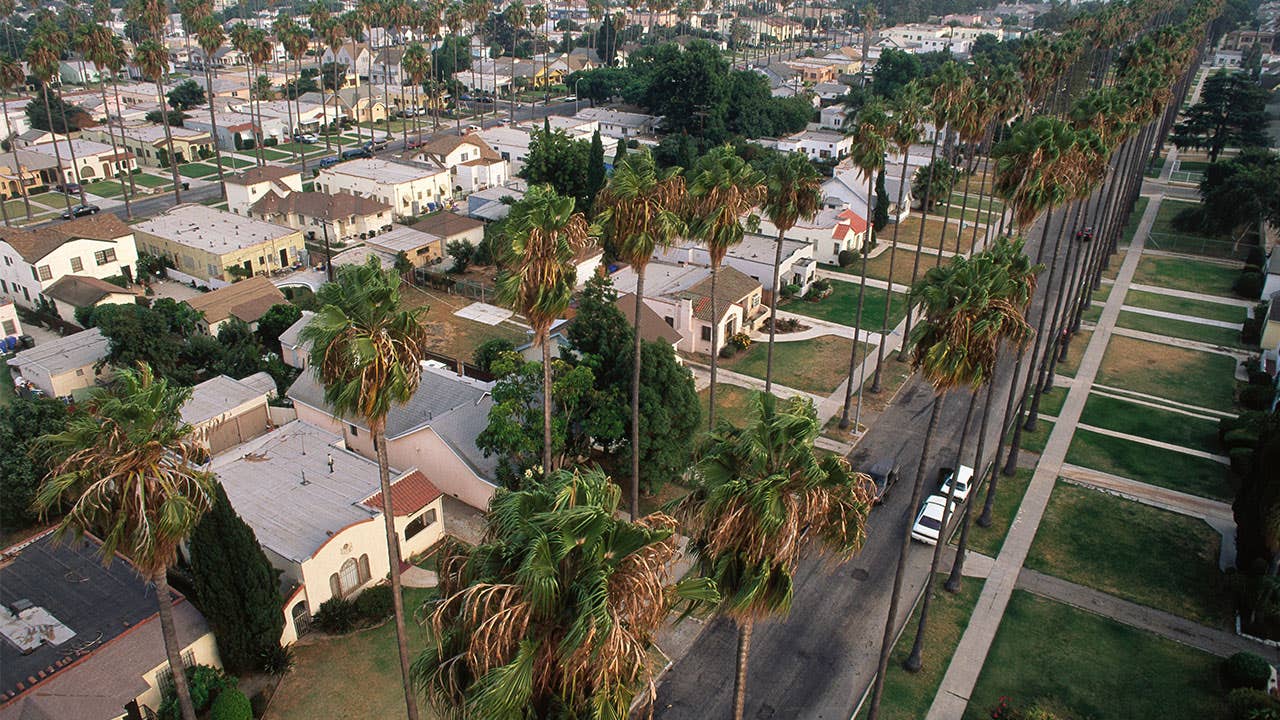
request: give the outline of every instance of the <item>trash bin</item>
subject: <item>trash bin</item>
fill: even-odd
[[[190,189],[189,188],[189,182],[182,182],[181,185],[181,189],[185,191]]]

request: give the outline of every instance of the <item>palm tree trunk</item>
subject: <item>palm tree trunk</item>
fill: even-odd
[[[294,98],[293,97],[295,117],[298,119],[298,130],[302,133],[302,126],[300,108],[300,94],[299,89],[301,78],[301,58],[295,58],[295,67],[296,71],[295,75]],[[307,152],[305,147],[299,149],[299,154],[301,163],[303,179],[308,177],[307,164]]]
[[[739,628],[736,669],[735,674],[733,719],[738,720],[743,720],[744,716],[746,685],[750,645],[754,624],[754,618],[748,616],[737,621]]]
[[[331,152],[332,148],[329,123],[327,109],[328,104],[325,99],[325,93],[323,73],[323,55],[321,55],[321,62],[319,75],[322,113],[323,132],[325,141],[326,153]],[[336,53],[334,53],[335,72],[333,74],[334,87],[336,88]],[[336,102],[335,104],[335,116],[336,114]]]
[[[287,119],[288,125],[286,135],[287,141],[291,148],[291,154],[293,162],[298,162],[300,153],[299,152],[298,143],[292,141],[300,126],[300,120],[295,124],[294,118],[293,105],[290,103],[288,87],[289,80],[287,72],[288,66],[286,60],[285,67],[285,81],[284,85],[285,91],[283,99],[286,106]]]
[[[167,121],[162,123],[165,135],[172,180],[174,187],[174,194],[175,204],[181,204],[180,185],[180,181],[177,167],[178,163],[174,151],[173,141],[170,126]],[[157,95],[162,107],[162,113],[164,107],[163,86],[160,78],[157,76],[156,81]]]
[[[23,170],[16,151],[16,138],[17,134],[12,131],[7,104],[7,101],[0,101],[0,105],[2,105],[6,129],[9,131],[8,141],[10,145],[10,152],[12,156],[20,193],[24,203],[26,217],[29,222],[32,217],[29,195],[24,178]],[[6,23],[6,33],[10,26]]]
[[[920,219],[920,228],[918,234],[916,249],[914,255],[911,283],[913,287],[918,278],[924,235],[927,222],[927,214],[933,177],[934,163],[936,159],[938,143],[938,132],[936,128],[932,142],[930,160],[926,174],[927,180],[921,202]],[[903,340],[898,357],[899,361],[906,361],[914,314],[914,308],[908,304]]]
[[[881,373],[885,355],[884,349],[888,331],[888,322],[892,305],[893,294],[892,289],[896,256],[896,249],[899,227],[900,223],[895,219],[890,249],[889,280],[889,288],[886,292],[885,303],[880,334],[880,340],[877,345],[877,362],[869,391],[873,393],[879,393],[881,389]],[[897,195],[896,207],[899,215],[901,214],[909,156],[909,146],[904,152],[901,166],[899,191]],[[906,347],[906,340],[904,336],[902,347]]]
[[[776,332],[778,295],[780,291],[780,265],[782,257],[784,230],[779,228],[775,250],[775,256],[772,271],[772,288],[770,300],[770,320],[769,337],[767,349],[765,393],[771,393],[772,379],[773,352]]]
[[[155,585],[157,597],[158,613],[167,662],[172,673],[175,693],[178,699],[183,720],[196,720],[196,713],[191,698],[175,624],[172,610],[173,602],[166,574],[167,568],[162,567],[153,574],[152,579]]]
[[[225,175],[218,138],[216,119],[212,91],[208,99],[208,107],[212,132],[213,145],[221,199],[226,200],[226,192]],[[212,89],[213,78],[209,64],[205,62],[205,71],[208,88]]]
[[[99,77],[100,93],[106,117],[106,123],[113,156],[118,156],[122,154],[116,142],[114,131],[110,118],[109,107],[106,92],[105,74],[101,71]],[[124,176],[122,173],[118,178],[126,211],[126,217],[132,219],[131,205]],[[129,169],[127,159],[124,163],[125,173],[127,174]],[[112,161],[118,166],[121,160]]]
[[[907,517],[903,525],[903,530],[890,601],[875,678],[873,683],[867,720],[874,720],[878,718],[885,677],[896,634],[896,621],[906,567],[907,556],[910,549],[913,514],[919,506],[925,482],[928,457],[927,451],[932,441],[946,398],[944,391],[935,397],[922,448],[921,456],[909,504],[906,511]]]
[[[718,264],[713,263],[711,267],[711,297],[710,301],[711,319],[711,353],[709,396],[708,427],[714,428],[715,424],[717,372],[718,366],[718,344],[720,324],[717,313],[716,290],[718,271]]]
[[[78,189],[77,191],[82,205],[87,204],[83,187],[79,173],[78,161],[71,136],[71,129],[67,120],[66,109],[66,104],[63,99],[60,87],[57,94],[60,102],[60,112],[64,130],[63,134],[67,140],[70,155],[73,179]],[[64,175],[64,183],[69,182]]]
[[[418,711],[411,674],[400,573],[402,561],[398,537],[395,527],[391,493],[390,470],[385,432],[385,419],[370,420],[378,461],[382,507],[390,570],[389,575],[392,593],[399,665],[401,672],[408,720],[418,720]]]
[[[118,88],[118,78],[113,71],[112,78],[112,84],[115,104],[117,108],[117,118],[123,118],[120,98]],[[129,180],[129,195],[136,198],[137,193],[136,184],[133,171],[129,169],[128,174]],[[122,124],[121,143],[128,152],[128,147],[123,134],[123,126]]]
[[[965,220],[965,213],[967,210],[969,189],[973,174],[971,167],[974,154],[974,150],[970,148],[967,153],[964,162],[965,181],[962,192],[963,194],[961,210],[959,217],[959,227],[957,235],[955,254],[960,255],[962,251],[962,240],[964,232]],[[976,217],[975,219],[975,233],[976,231]],[[948,198],[948,203],[950,206],[950,198]]]
[[[631,463],[630,512],[632,522],[639,518],[640,452],[640,392],[642,365],[642,341],[640,328],[643,306],[645,270],[647,264],[639,263],[636,267],[637,282],[635,292],[635,310],[633,324],[633,373],[631,393]]]
[[[960,535],[950,574],[944,586],[948,592],[955,593],[961,589],[963,566],[966,552],[973,507],[976,500],[976,492],[972,492],[973,498],[965,504],[961,521]],[[983,462],[988,426],[991,414],[995,383],[988,379],[973,466],[974,474],[970,484],[976,490],[981,484],[981,480],[985,472]],[[960,464],[958,459],[956,466],[958,468]]]
[[[1045,379],[1050,377],[1056,362],[1061,333],[1060,320],[1069,292],[1068,281],[1075,273],[1075,268],[1078,264],[1076,251],[1080,244],[1074,240],[1083,201],[1076,200],[1076,215],[1068,229],[1065,219],[1060,234],[1065,236],[1068,242],[1062,272],[1054,299],[1053,314],[1048,328],[1045,351],[1041,358],[1036,383],[1032,388],[1032,393],[1026,424],[1026,431],[1034,431],[1037,425],[1039,402],[1043,391],[1052,384]]]
[[[45,106],[46,118],[51,133],[53,130],[52,113],[49,105],[48,88],[48,84],[42,81],[42,92]],[[62,167],[61,156],[58,142],[53,142],[55,155],[58,166],[58,176],[61,178],[65,188],[66,178],[62,171]],[[69,214],[71,207],[70,196],[64,192],[63,194],[66,209]]]
[[[551,360],[549,338],[544,337],[541,341],[543,384],[543,477],[548,476],[552,471],[552,376],[550,364]]]
[[[866,266],[868,261],[870,246],[874,240],[875,230],[873,221],[868,217],[866,234],[862,246],[859,294],[855,318],[854,335],[851,352],[849,370],[844,403],[839,424],[840,429],[848,429],[850,424],[849,412],[852,404],[854,381],[854,375],[857,369],[857,361],[861,330],[862,311],[867,277]],[[858,432],[862,397],[862,385],[861,381],[858,385],[858,397],[857,416],[854,421],[854,433]],[[868,198],[867,215],[872,216],[871,203],[874,173],[868,173]],[[888,293],[892,293],[892,278],[890,277]],[[865,380],[865,371],[862,376]]]

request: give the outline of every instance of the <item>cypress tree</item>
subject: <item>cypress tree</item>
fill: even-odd
[[[873,213],[873,220],[874,230],[878,233],[888,225],[890,217],[889,214],[890,199],[885,187],[885,176],[883,168],[877,176],[875,184],[875,197]]]
[[[615,154],[613,158],[612,165],[616,167],[627,154],[627,149],[625,141],[619,140],[616,149]]]
[[[202,519],[190,537],[191,562],[197,600],[216,637],[224,666],[231,673],[267,669],[282,651],[279,642],[285,624],[276,571],[269,563],[252,530],[236,513],[220,483],[215,483],[216,499],[211,509]]]
[[[588,163],[587,190],[589,199],[593,202],[596,195],[605,183],[604,149],[598,128],[593,134],[591,144]],[[620,141],[618,145],[622,146],[624,142]]]

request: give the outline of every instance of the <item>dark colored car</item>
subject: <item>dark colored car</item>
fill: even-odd
[[[74,206],[69,210],[62,213],[62,219],[70,219],[74,217],[78,218],[99,213],[100,209],[98,206],[90,204],[82,204]]]
[[[351,149],[343,150],[341,154],[341,159],[346,160],[358,158],[372,158],[373,156],[371,150],[367,147],[360,147]]]
[[[61,183],[56,185],[55,189],[65,194],[72,194],[79,193],[81,189],[81,185],[79,183],[72,182],[68,183]]]
[[[363,147],[372,151],[379,151],[385,149],[388,145],[390,141],[386,138],[380,138],[364,142]]]
[[[883,502],[893,484],[897,481],[899,474],[899,469],[892,459],[883,459],[862,471],[872,479],[875,489],[874,502],[878,504]]]
[[[339,158],[335,156],[328,156],[330,157],[321,158],[318,163],[319,167],[324,168],[331,167],[339,163]]]

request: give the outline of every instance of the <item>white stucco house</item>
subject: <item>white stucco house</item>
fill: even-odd
[[[759,282],[731,266],[721,266],[716,283],[716,318],[712,315],[710,268],[699,265],[680,265],[652,261],[646,268],[644,302],[681,335],[677,348],[686,352],[708,354],[719,351],[731,336],[740,331],[751,333],[758,329],[768,317],[768,305],[763,302],[763,288]],[[634,293],[636,289],[636,275],[630,266],[619,270],[612,275],[614,286],[620,294]],[[714,347],[712,329],[717,326],[719,330]]]
[[[16,227],[0,227],[0,294],[6,295],[25,308],[34,308],[45,290],[67,275],[79,275],[102,279],[120,275],[131,282],[137,260],[137,252],[132,229],[113,214],[103,213],[68,221],[55,223],[30,230]]]
[[[782,152],[803,152],[810,160],[840,160],[847,156],[852,149],[853,137],[834,132],[819,130],[804,130],[779,139],[777,143],[777,149]]]
[[[453,196],[452,176],[449,171],[441,167],[432,167],[421,164],[408,164],[378,159],[354,159],[321,170],[315,182],[315,188],[331,196],[344,192],[358,197],[371,198],[391,206],[393,215],[397,217],[416,216],[435,210]]]

